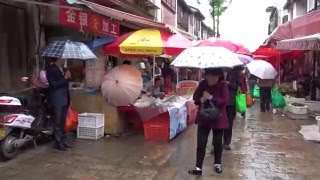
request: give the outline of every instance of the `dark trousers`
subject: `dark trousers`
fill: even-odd
[[[226,109],[227,115],[229,126],[229,128],[224,130],[223,137],[224,141],[223,144],[226,145],[230,145],[231,143],[232,136],[233,132],[233,123],[236,116],[236,110],[235,106],[227,106]]]
[[[197,146],[196,167],[201,168],[202,168],[205,155],[206,151],[206,147],[209,135],[211,130],[213,131],[214,152],[215,164],[221,164],[221,160],[223,148],[222,141],[223,130],[217,129],[213,129],[208,127],[204,127],[198,126],[197,139]]]
[[[65,127],[66,120],[69,106],[67,105],[64,106],[58,105],[54,106],[53,107],[53,111],[54,129],[54,138],[56,143],[62,143],[64,142],[66,138]]]
[[[267,111],[265,110],[270,111],[271,97],[271,87],[260,87],[260,108],[262,112]]]

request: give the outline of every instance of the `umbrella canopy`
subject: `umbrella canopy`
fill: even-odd
[[[46,57],[64,59],[77,59],[82,60],[93,59],[97,59],[97,58],[91,50],[84,43],[71,41],[67,40],[69,41],[55,41],[44,47],[40,53],[42,57]]]
[[[277,49],[286,50],[320,50],[320,33],[319,33],[312,35],[298,38],[282,40],[277,42]]]
[[[238,57],[243,64],[247,64],[251,62],[253,59],[251,56],[240,54],[238,54]]]
[[[156,29],[142,29],[137,31],[136,31],[125,34],[120,37],[114,42],[106,46],[104,50],[106,54],[111,55],[115,55],[119,56],[124,55],[160,55],[165,54],[175,56],[181,53],[185,48],[192,47],[192,43],[186,38],[180,34],[173,34],[169,31]]]
[[[269,63],[263,60],[255,60],[248,64],[247,63],[247,67],[250,73],[257,77],[261,79],[275,79],[275,78],[277,75],[278,74],[274,67]]]
[[[209,38],[200,42],[197,46],[208,46],[219,47],[223,47],[235,53],[246,54],[250,54],[250,51],[242,45],[237,43],[231,42],[233,41],[223,40],[219,38],[212,37],[210,38]]]
[[[112,37],[104,37],[96,39],[95,39],[85,44],[91,49],[95,49],[107,44],[114,42],[116,38]]]
[[[189,48],[184,51],[179,55],[176,58],[171,64],[172,65],[176,67],[180,67],[199,68],[203,69],[206,68],[232,68],[235,66],[243,65],[243,64],[240,60],[236,54],[222,47],[216,47],[204,46],[202,47],[193,47]]]
[[[143,88],[142,81],[142,79],[140,71],[133,66],[129,65],[120,65],[111,70],[105,77],[101,89],[104,98],[111,104],[115,106],[123,106],[134,103],[136,99],[140,96],[142,88]]]

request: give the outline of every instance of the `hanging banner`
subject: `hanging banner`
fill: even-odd
[[[81,10],[70,9],[64,8],[60,8],[59,10],[60,20],[60,24],[66,26],[95,34],[105,36],[113,36],[118,37],[120,33],[120,27],[119,23],[116,22],[108,19],[107,18],[95,13],[89,11]]]

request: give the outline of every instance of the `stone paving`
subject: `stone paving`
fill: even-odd
[[[205,180],[218,179],[291,179],[297,180],[302,179],[320,179],[320,144],[305,141],[299,133],[300,124],[315,123],[311,121],[292,121],[280,115],[267,114],[261,114],[256,107],[248,111],[246,119],[238,118],[235,124],[235,134],[232,145],[233,151],[224,151],[223,158],[223,166],[224,170],[222,174],[216,174],[213,170],[213,158],[209,151],[209,145],[205,160],[204,173],[203,177],[194,177],[187,174],[187,170],[195,165],[196,135],[196,126],[191,126],[179,136],[170,142],[159,142],[145,141],[142,135],[129,136],[118,138],[104,138],[98,141],[76,140],[76,147],[66,152],[60,152],[53,150],[51,144],[42,145],[36,149],[30,148],[20,154],[16,159],[6,162],[0,162],[0,180],[7,180],[86,180],[107,180],[111,179],[140,180],[148,179],[163,180],[184,180],[201,179]]]

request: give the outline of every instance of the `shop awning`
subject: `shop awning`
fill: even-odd
[[[317,33],[320,33],[320,28],[319,30],[320,24],[320,10],[316,10],[318,11],[313,11],[305,15],[296,18],[287,22],[286,23],[279,26],[274,30],[270,36],[266,41],[267,45],[273,42],[288,39],[297,38],[310,35]]]
[[[320,33],[316,34],[298,38],[284,40],[280,41],[277,42],[277,49],[286,50],[320,50]]]
[[[165,28],[165,24],[158,22],[154,21],[150,19],[135,15],[121,11],[104,6],[91,2],[84,0],[76,0],[80,3],[85,5],[95,12],[102,15],[107,16],[120,21],[132,23],[142,25],[145,27]]]
[[[114,37],[104,37],[96,39],[95,39],[85,44],[91,49],[95,49],[107,44],[114,42],[117,39]]]
[[[139,25],[144,28],[149,28],[147,27],[162,29],[168,29],[172,32],[175,33],[179,33],[191,40],[197,39],[197,37],[189,33],[172,26],[159,22],[154,21],[150,19],[135,15],[121,11],[104,6],[91,2],[84,0],[76,0],[80,3],[85,5],[91,9],[92,11],[102,15],[107,16],[122,22],[127,22],[132,24]]]

